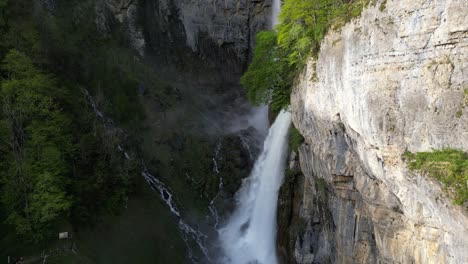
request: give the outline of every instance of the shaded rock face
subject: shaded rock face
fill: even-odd
[[[253,51],[254,39],[257,32],[268,27],[270,12],[271,0],[214,0],[193,1],[189,0],[99,0],[96,5],[96,25],[103,35],[110,35],[115,27],[126,32],[128,45],[138,52],[142,60],[150,64],[162,81],[168,83],[179,91],[182,99],[177,106],[179,110],[188,105],[196,107],[202,118],[186,120],[191,123],[205,123],[202,125],[222,130],[230,126],[228,120],[240,115],[247,115],[251,109],[245,97],[245,93],[240,84],[240,78],[247,66]],[[147,99],[149,105],[154,103]]]
[[[109,21],[115,20],[127,25],[130,44],[143,55],[149,58],[158,66],[165,68],[163,72],[174,75],[183,74],[184,78],[191,77],[192,81],[199,82],[204,85],[222,82],[230,82],[238,85],[239,77],[245,69],[252,52],[255,35],[259,30],[267,28],[271,0],[259,0],[255,1],[245,0],[205,0],[199,1],[181,0],[101,0],[96,9],[99,14],[97,24],[102,32],[109,32]]]
[[[280,237],[287,237],[278,245],[286,263],[468,263],[468,220],[466,208],[454,206],[444,193],[440,184],[427,176],[410,172],[401,157],[405,150],[417,152],[446,147],[468,150],[468,114],[464,107],[464,92],[468,87],[468,15],[468,1],[386,1],[385,9],[379,11],[380,2],[364,11],[361,17],[344,26],[339,32],[330,32],[323,41],[317,61],[310,60],[294,88],[291,100],[294,124],[305,138],[305,144],[299,148],[299,159],[304,181],[294,192],[300,199],[295,198],[292,206],[299,209],[291,217],[305,223],[298,233],[291,233],[290,223],[280,223]]]
[[[212,99],[216,97],[218,104],[216,111],[233,111],[233,109],[240,108],[239,98],[244,96],[244,92],[240,85],[240,77],[246,68],[252,53],[252,48],[255,34],[261,29],[266,28],[268,21],[270,0],[259,1],[239,0],[217,0],[213,1],[209,0],[196,1],[184,0],[180,1],[172,0],[140,0],[139,5],[139,21],[141,21],[146,42],[146,55],[161,68],[163,75],[168,76],[178,82],[183,82],[182,86],[186,87]]]

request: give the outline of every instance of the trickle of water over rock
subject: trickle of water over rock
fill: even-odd
[[[152,190],[159,193],[161,198],[166,204],[171,212],[178,220],[178,227],[181,232],[182,238],[186,244],[190,260],[194,263],[198,263],[197,262],[193,255],[192,249],[190,246],[190,241],[194,241],[198,246],[201,252],[209,263],[211,262],[206,244],[207,236],[200,231],[184,222],[178,209],[173,199],[173,194],[166,185],[151,174],[144,163],[142,161],[142,170],[141,174],[149,185]],[[112,119],[106,117],[98,108],[93,98],[87,89],[82,89],[83,92],[88,102],[91,106],[97,118],[107,127],[113,127],[114,123]],[[126,159],[130,159],[130,156],[121,145],[116,145],[117,149],[124,154]]]

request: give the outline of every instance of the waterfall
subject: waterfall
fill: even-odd
[[[252,263],[267,264],[277,264],[276,245],[276,219],[278,192],[283,180],[288,148],[288,133],[291,121],[291,114],[287,111],[283,110],[278,116],[276,120],[270,129],[267,137],[264,143],[264,149],[255,164],[252,173],[244,182],[242,187],[236,195],[237,208],[228,220],[224,227],[219,230],[220,238],[225,257],[222,261],[223,263],[242,264]]]
[[[278,23],[279,25],[279,16],[281,9],[281,0],[273,0],[272,5],[271,23],[272,30]]]
[[[269,130],[262,152],[255,164],[250,176],[244,181],[242,186],[236,195],[237,208],[224,225],[219,231],[219,236],[223,252],[222,263],[239,264],[278,264],[276,249],[276,224],[278,193],[283,181],[288,149],[288,133],[291,121],[291,115],[289,111],[282,110]],[[270,21],[272,30],[279,22],[278,16],[281,8],[281,0],[273,0]]]

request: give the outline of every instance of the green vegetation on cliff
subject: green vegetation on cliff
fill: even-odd
[[[452,149],[444,149],[440,150],[435,150],[431,152],[421,152],[417,153],[405,152],[404,157],[408,160],[410,169],[422,172],[434,177],[444,184],[445,188],[453,199],[455,204],[461,205],[468,200],[468,154],[460,150]]]
[[[6,222],[14,226],[17,233],[26,239],[39,242],[52,236],[57,226],[71,214],[74,222],[90,222],[101,209],[115,210],[128,196],[132,164],[125,161],[121,155],[115,154],[113,138],[99,125],[93,127],[94,113],[88,108],[79,88],[65,86],[50,74],[46,74],[39,70],[26,55],[16,50],[10,50],[6,55],[0,68],[2,78],[0,82],[0,95],[2,106],[0,113],[0,165],[2,169],[0,174],[2,210],[6,217]]]
[[[276,27],[276,31],[260,32],[257,36],[253,60],[247,71],[242,78],[241,83],[247,90],[249,100],[254,104],[271,103],[271,107],[276,111],[289,105],[291,91],[294,79],[304,66],[308,57],[317,56],[320,48],[320,44],[326,33],[330,28],[337,29],[353,18],[359,16],[365,6],[369,4],[370,0],[352,1],[330,0],[284,0],[280,16],[280,24]]]
[[[256,46],[253,59],[248,70],[241,79],[241,83],[247,90],[247,96],[250,101],[256,104],[268,104],[271,99],[272,108],[279,109],[283,107],[284,101],[288,101],[290,91],[283,88],[290,87],[284,80],[288,79],[286,75],[291,71],[290,67],[285,60],[279,59],[283,57],[281,53],[283,52],[277,45],[277,34],[273,31],[264,31],[258,33],[256,37]]]
[[[298,149],[303,142],[304,142],[304,138],[293,124],[290,129],[289,140],[290,151],[298,151]]]
[[[122,134],[105,127],[97,120],[82,91],[82,86],[94,93],[110,99],[101,105],[116,120],[135,131],[144,114],[137,95],[139,81],[144,73],[136,62],[130,62],[131,52],[123,50],[124,42],[119,38],[108,39],[96,33],[94,1],[76,1],[57,2],[52,16],[44,9],[42,3],[29,0],[18,0],[12,1],[0,0],[0,200],[0,235],[10,238],[12,230],[16,236],[10,242],[21,244],[27,242],[42,243],[56,237],[58,231],[72,230],[78,226],[90,225],[98,221],[103,215],[116,213],[123,207],[133,189],[135,175],[139,175],[134,163],[125,159],[122,153],[116,151],[116,144],[122,141]]]

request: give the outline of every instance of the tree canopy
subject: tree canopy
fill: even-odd
[[[67,212],[71,205],[71,197],[67,196],[65,189],[69,183],[68,174],[70,168],[67,162],[73,149],[70,132],[66,130],[69,126],[70,120],[63,114],[50,96],[57,87],[53,78],[40,72],[25,55],[15,50],[11,50],[5,57],[0,68],[6,78],[2,80],[0,96],[2,101],[1,129],[4,136],[0,139],[4,152],[3,162],[7,163],[7,169],[0,172],[3,188],[1,197],[4,204],[10,208],[7,221],[15,226],[18,233],[41,239],[40,235],[45,234],[44,229],[62,214]]]
[[[242,84],[247,90],[249,100],[255,104],[268,103],[276,111],[289,105],[289,98],[294,78],[303,67],[307,59],[318,54],[320,48],[320,44],[328,29],[341,26],[354,17],[359,16],[361,11],[371,1],[365,0],[348,2],[337,0],[284,0],[280,16],[280,22],[274,31],[258,33],[252,62],[242,79]]]

